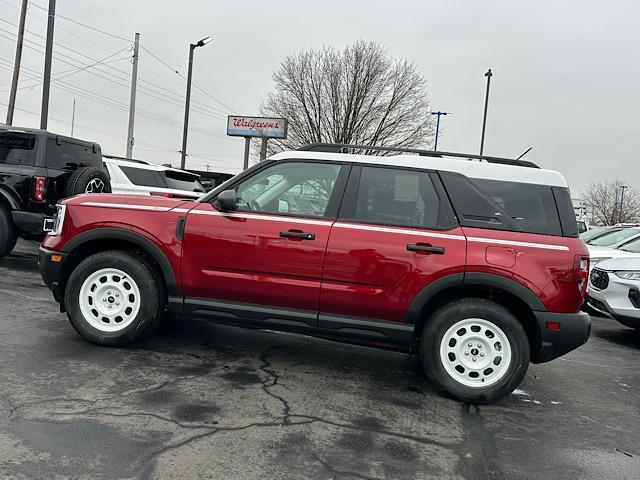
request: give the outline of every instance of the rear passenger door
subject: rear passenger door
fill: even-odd
[[[437,174],[422,170],[366,165],[353,167],[338,220],[332,228],[328,244],[321,290],[319,327],[329,330],[349,330],[354,317],[403,323],[410,304],[421,289],[445,275],[464,273],[466,242]]]

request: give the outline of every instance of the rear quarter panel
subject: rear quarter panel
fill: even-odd
[[[494,274],[509,278],[530,289],[543,303],[549,312],[572,313],[578,311],[581,303],[578,288],[578,282],[574,269],[576,256],[588,256],[586,245],[578,238],[573,238],[464,227],[464,232],[467,237],[467,272],[477,272]]]

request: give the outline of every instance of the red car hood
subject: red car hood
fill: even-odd
[[[168,198],[161,196],[143,196],[115,194],[85,194],[67,198],[59,203],[70,206],[78,205],[93,206],[103,206],[107,207],[111,205],[115,207],[126,208],[126,206],[137,207],[143,209],[148,206],[150,210],[163,210],[167,211],[172,210],[188,203],[193,203],[193,200],[174,198]]]

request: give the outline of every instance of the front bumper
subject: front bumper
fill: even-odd
[[[587,313],[583,312],[568,314],[564,313],[542,312],[533,312],[538,324],[540,335],[537,344],[534,348],[532,354],[532,363],[542,363],[547,362],[565,354],[577,348],[586,343],[589,337],[591,329],[591,318]],[[560,329],[552,329],[548,328],[548,322],[555,324],[559,324]]]
[[[622,279],[609,272],[609,282],[606,288],[601,290],[596,289],[590,282],[587,298],[587,304],[594,309],[603,314],[611,317],[621,323],[632,328],[640,328],[640,309],[635,306],[631,299],[634,298],[637,304],[637,298],[640,297],[640,282]]]
[[[53,251],[40,247],[39,252],[38,267],[44,282],[52,292],[55,300],[62,305],[64,304],[64,293],[62,288],[61,281],[63,267],[67,258],[68,254],[60,252]]]

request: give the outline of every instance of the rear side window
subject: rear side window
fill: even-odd
[[[166,188],[166,185],[159,173],[153,170],[131,167],[119,166],[128,179],[135,185],[159,188]]]
[[[54,138],[47,139],[46,162],[46,168],[63,170],[64,169],[75,169],[79,167],[89,166],[101,168],[102,164],[102,157],[100,149],[96,148],[92,145],[83,144],[71,142],[64,140],[58,141]]]
[[[186,191],[198,192],[205,193],[205,189],[199,181],[197,176],[186,173],[169,170],[160,173],[164,180],[168,188]]]
[[[15,165],[22,165],[35,166],[35,150],[36,136],[32,134],[13,132],[0,132],[0,163]]]
[[[355,208],[354,220],[367,223],[434,229],[444,229],[453,228],[456,224],[454,215],[444,195],[438,192],[428,172],[374,167],[362,167]]]
[[[548,186],[516,182],[469,178],[456,173],[442,172],[441,176],[453,203],[462,225],[475,227],[516,231],[539,234],[555,235],[559,236],[563,234],[552,188]],[[573,221],[575,226],[575,217],[572,210]]]

